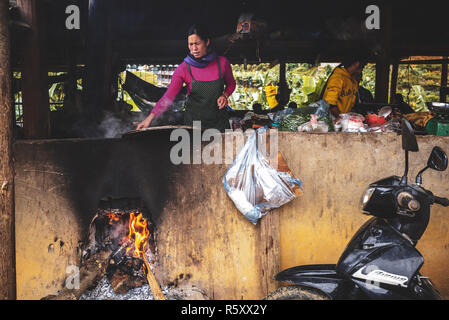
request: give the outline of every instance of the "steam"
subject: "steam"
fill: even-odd
[[[99,126],[100,132],[102,133],[101,138],[116,138],[120,137],[125,133],[134,129],[135,127],[132,122],[130,118],[122,118],[115,114],[111,112],[106,112]]]

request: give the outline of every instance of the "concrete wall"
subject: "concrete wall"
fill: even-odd
[[[316,135],[303,135],[286,133],[279,140],[279,148],[293,172],[304,181],[304,195],[278,210],[280,217],[281,256],[280,260],[282,269],[297,265],[321,263],[335,263],[348,242],[357,229],[370,217],[360,213],[359,201],[363,192],[371,182],[393,175],[403,176],[404,168],[404,153],[401,148],[400,137],[393,133],[387,134],[355,134],[347,133]],[[449,298],[449,278],[444,270],[449,262],[449,209],[436,205],[432,209],[429,227],[416,247],[426,259],[422,270],[423,274],[431,277],[446,298]],[[434,145],[440,146],[449,153],[449,137],[418,136],[419,152],[410,154],[409,181],[413,181],[418,171],[426,165],[428,157]],[[442,172],[428,170],[423,177],[423,186],[438,195],[449,197],[449,170]]]
[[[318,263],[335,263],[345,246],[359,226],[370,217],[360,214],[359,199],[368,184],[386,176],[402,175],[404,155],[400,145],[400,137],[393,133],[373,134],[331,133],[327,134],[279,133],[279,149],[294,175],[304,182],[304,194],[290,203],[270,213],[255,227],[240,214],[225,193],[221,180],[228,165],[171,165],[169,160],[170,144],[168,130],[143,134],[137,138],[101,140],[23,141],[15,143],[16,167],[16,230],[17,286],[19,299],[37,299],[55,292],[64,285],[66,266],[79,263],[80,248],[87,234],[87,227],[96,210],[99,199],[104,196],[142,196],[157,226],[155,237],[159,260],[154,273],[162,285],[187,281],[204,289],[209,296],[215,299],[260,299],[279,285],[270,279],[278,271],[296,265]],[[449,259],[449,208],[434,206],[429,227],[417,247],[426,260],[422,272],[432,278],[445,297],[449,298],[449,279],[444,271]],[[449,153],[449,137],[421,136],[418,140],[420,152],[410,154],[410,177],[413,178],[424,165],[433,146],[437,144]],[[442,196],[449,196],[449,171],[443,172],[427,171],[424,176],[423,186]]]

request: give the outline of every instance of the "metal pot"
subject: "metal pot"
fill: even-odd
[[[430,110],[438,114],[447,115],[449,115],[449,103],[431,102],[427,102],[426,104],[429,109]]]

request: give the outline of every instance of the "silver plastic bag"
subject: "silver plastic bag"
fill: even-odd
[[[248,137],[247,141],[237,155],[233,163],[226,172],[222,180],[224,185],[225,190],[236,206],[239,211],[250,221],[254,224],[261,218],[275,208],[277,208],[295,199],[297,195],[301,194],[302,184],[300,180],[294,178],[283,160],[281,155],[278,152],[278,160],[281,160],[277,170],[270,165],[268,160],[260,151],[258,147],[258,135],[265,133],[266,128],[260,128]]]

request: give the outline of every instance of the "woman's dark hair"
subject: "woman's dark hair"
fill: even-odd
[[[210,34],[208,29],[207,28],[207,27],[202,24],[194,24],[189,28],[188,32],[188,36],[195,34],[196,35],[200,37],[203,41],[207,42],[207,40],[211,40]]]
[[[368,51],[364,50],[354,50],[354,52],[345,55],[341,62],[344,67],[349,67],[353,64],[357,62],[360,62],[361,66],[365,66],[368,62],[370,59],[370,55]]]
[[[365,66],[367,63],[367,59],[363,57],[349,56],[350,57],[346,57],[343,59],[341,64],[345,67],[349,67],[355,63],[359,61],[361,66]]]

